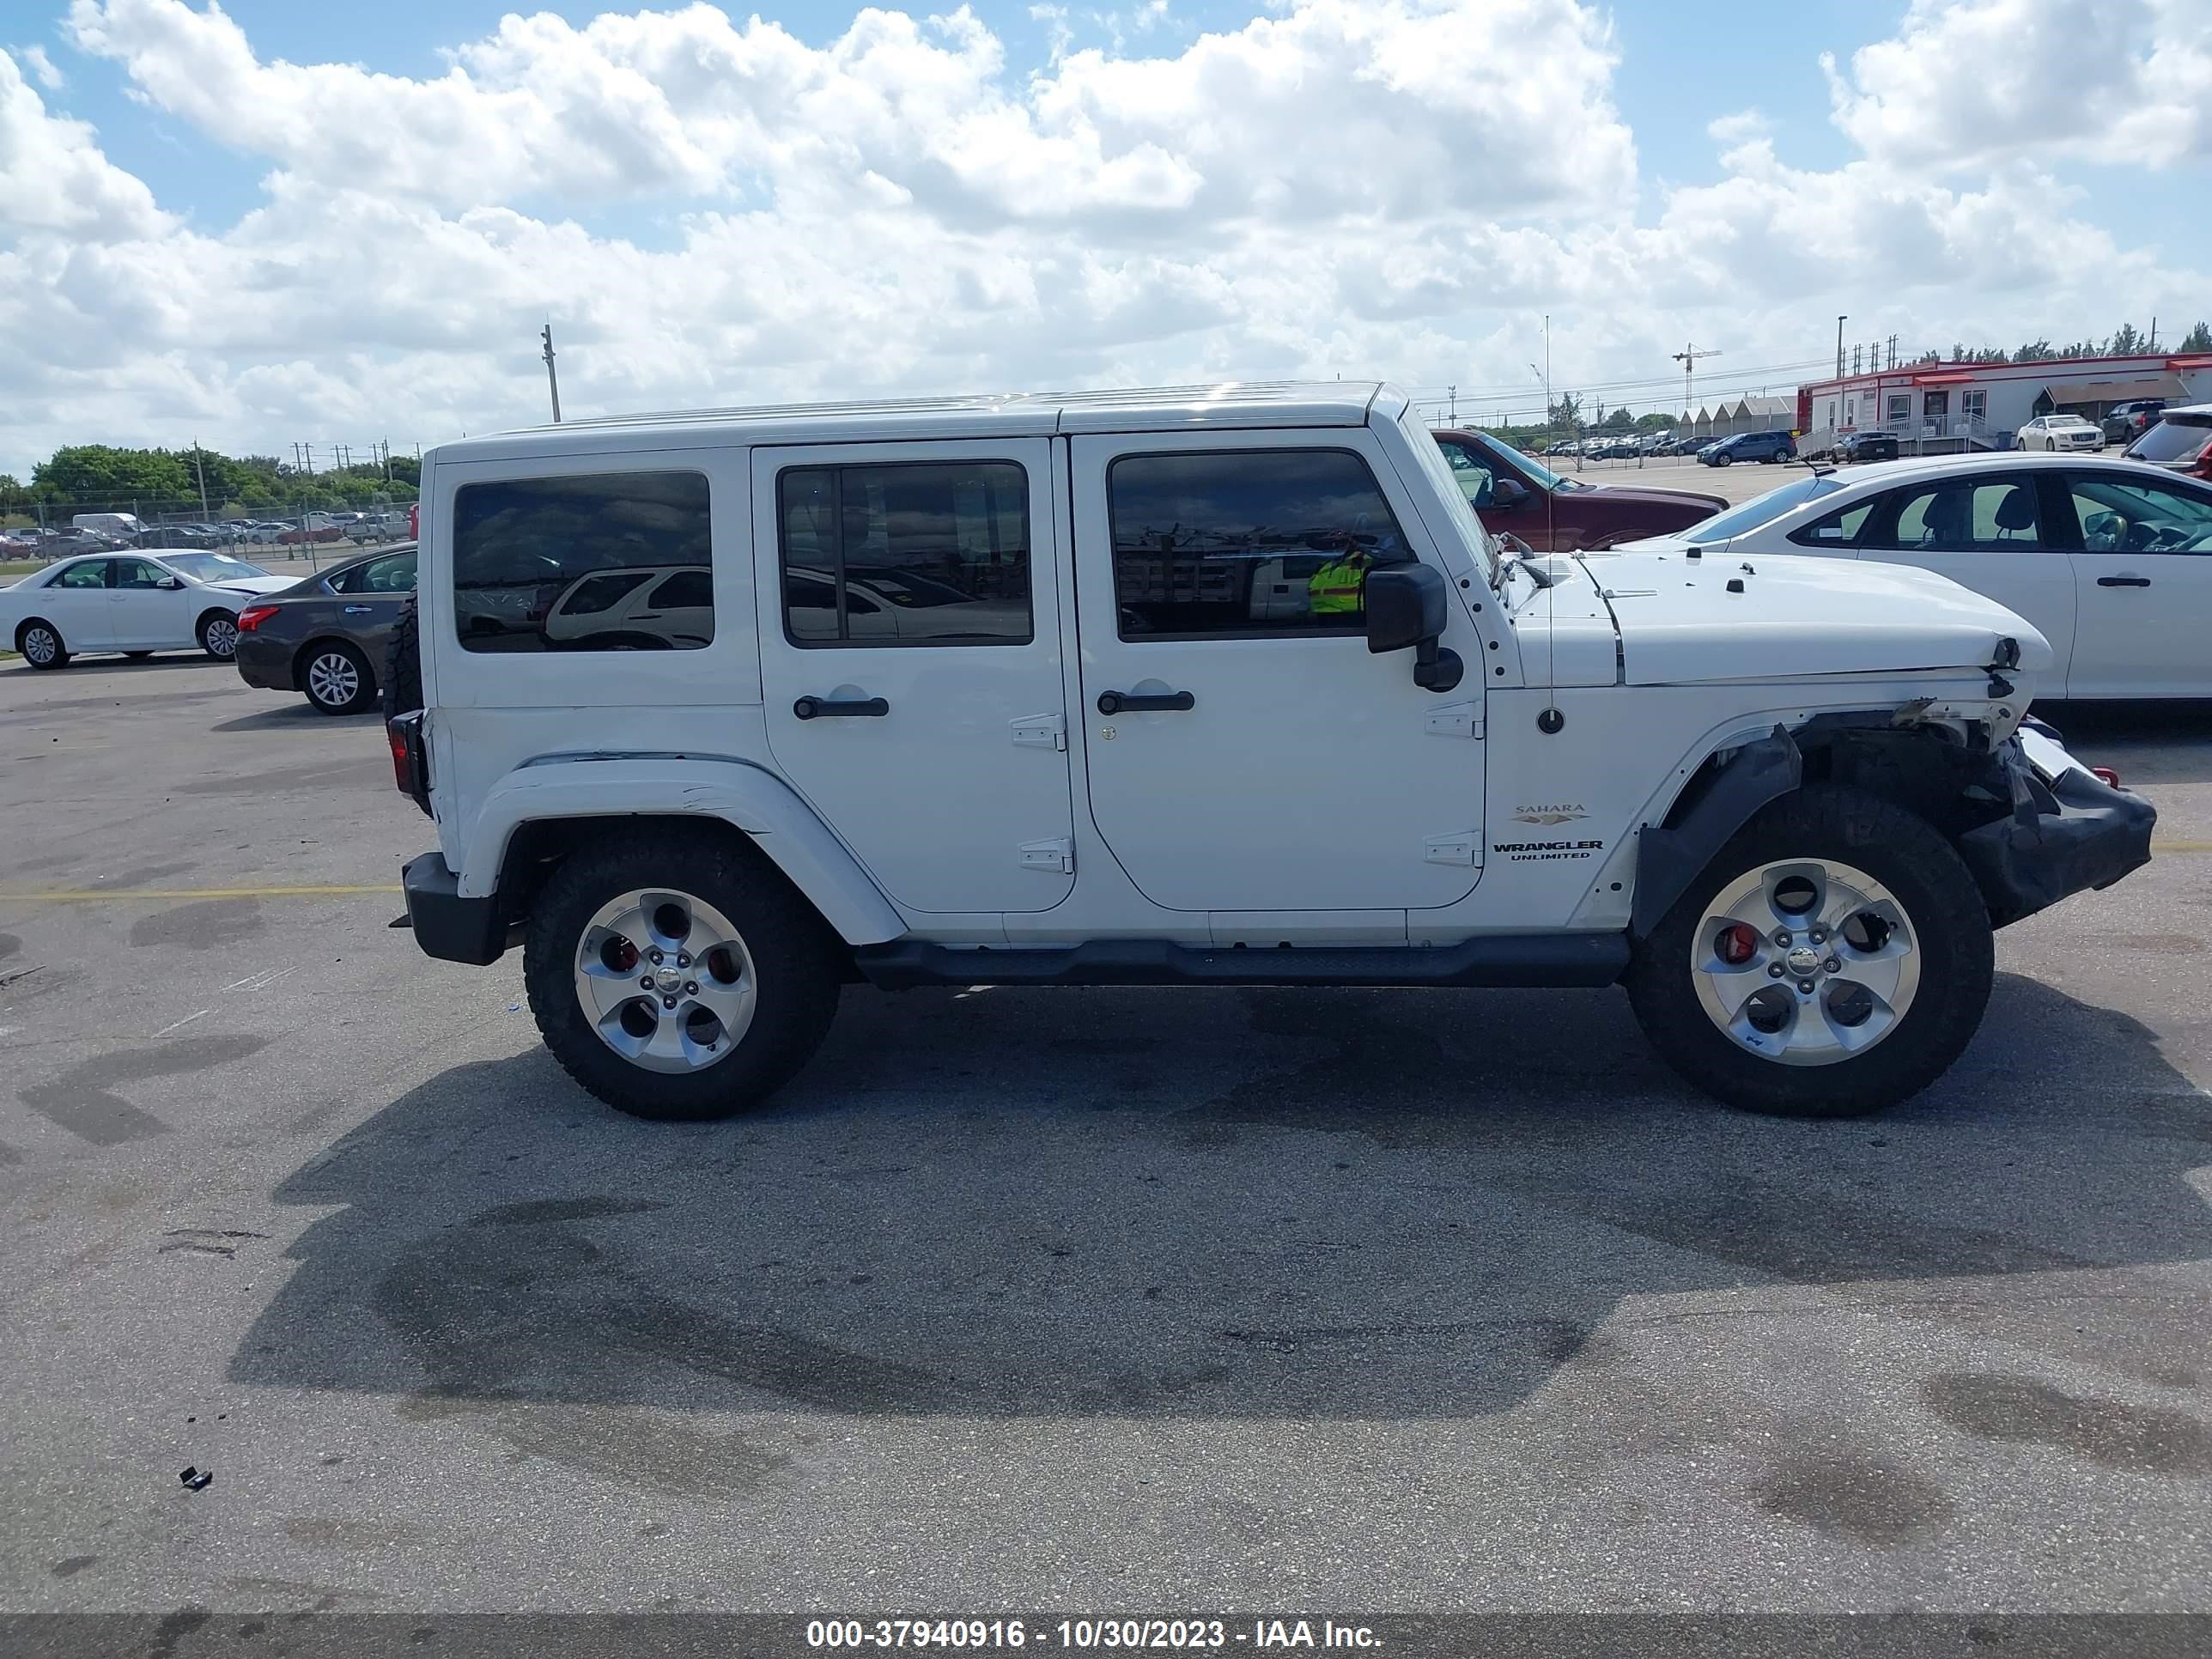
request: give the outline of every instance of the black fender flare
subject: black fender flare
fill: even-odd
[[[1732,761],[1718,771],[1675,824],[1646,826],[1638,837],[1630,933],[1638,940],[1650,936],[1700,871],[1752,816],[1771,801],[1801,787],[1804,757],[1790,730],[1778,724],[1768,736],[1741,746]]]

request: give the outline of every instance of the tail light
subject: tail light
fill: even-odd
[[[2212,481],[2212,443],[2208,443],[2206,447],[2199,452],[2194,465],[2190,470],[2192,475]]]
[[[236,618],[236,625],[240,633],[252,633],[264,622],[277,613],[280,607],[273,605],[257,605],[246,607]]]
[[[387,741],[394,769],[395,787],[419,806],[426,814],[429,812],[429,776],[426,740],[423,732],[423,711],[415,710],[386,721]]]

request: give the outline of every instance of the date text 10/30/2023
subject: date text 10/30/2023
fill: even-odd
[[[1299,1618],[1261,1618],[1236,1620],[1201,1617],[1175,1619],[1137,1618],[945,1620],[895,1618],[810,1620],[805,1634],[808,1649],[824,1651],[891,1649],[975,1650],[1039,1648],[1057,1650],[1217,1650],[1237,1648],[1264,1650],[1366,1650],[1382,1647],[1382,1638],[1368,1626]]]

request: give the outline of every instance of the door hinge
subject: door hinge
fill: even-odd
[[[1471,866],[1475,863],[1480,839],[1478,833],[1471,831],[1459,834],[1428,837],[1425,842],[1425,860],[1431,863],[1449,866]]]
[[[1047,872],[1072,873],[1074,867],[1073,845],[1071,838],[1060,838],[1022,843],[1018,848],[1021,867]]]
[[[1467,702],[1431,709],[1425,713],[1425,731],[1431,735],[1480,739],[1485,737],[1484,707],[1480,702]]]
[[[1011,723],[1012,739],[1016,745],[1050,749],[1056,751],[1065,751],[1066,745],[1066,731],[1065,719],[1061,714],[1053,714],[1020,718]]]

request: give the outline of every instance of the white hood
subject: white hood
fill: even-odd
[[[297,585],[301,579],[291,576],[266,575],[222,580],[202,585],[216,591],[240,594],[266,594],[282,592]]]
[[[2033,677],[2051,669],[2055,653],[2032,624],[1994,601],[1930,571],[1877,562],[1779,556],[1737,556],[1616,550],[1592,558],[1556,559],[1547,566],[1565,580],[1515,608],[1515,622],[1530,670],[1541,676],[1547,633],[1553,637],[1559,684],[1671,684],[1723,681],[1793,681],[1829,676],[1978,669],[1999,660],[2001,640],[2017,641],[2019,671]],[[1601,660],[1607,632],[1618,638],[1618,665]]]

